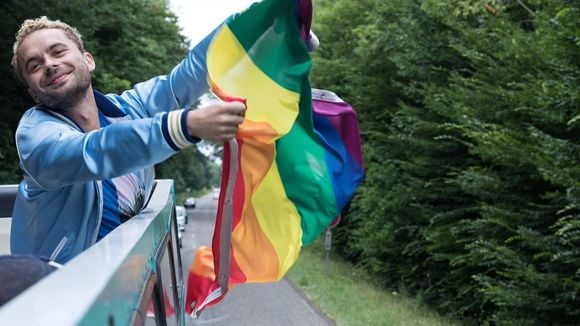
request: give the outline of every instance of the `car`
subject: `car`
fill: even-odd
[[[187,212],[185,207],[183,206],[177,205],[175,209],[176,209],[176,220],[178,228],[178,230],[182,232],[185,231],[185,221],[187,216]]]
[[[219,188],[215,188],[212,193],[212,199],[217,200],[219,197],[220,190]]]
[[[181,231],[179,229],[178,231],[178,244],[179,248],[180,248],[184,247],[182,245],[182,238],[183,236]]]
[[[183,205],[186,208],[195,208],[196,206],[196,201],[194,197],[188,197],[184,200]]]

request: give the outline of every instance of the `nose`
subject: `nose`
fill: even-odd
[[[58,65],[57,59],[56,61],[55,58],[47,57],[46,59],[45,57],[44,64],[45,74],[49,75],[55,71]]]
[[[49,76],[55,73],[56,71],[56,67],[52,66],[47,66],[45,70],[45,75]]]

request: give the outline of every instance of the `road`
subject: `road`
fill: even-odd
[[[332,321],[325,317],[299,292],[286,279],[277,282],[264,284],[245,284],[234,287],[221,302],[212,307],[206,308],[198,319],[188,318],[187,325],[231,325],[242,326],[246,325],[259,326],[263,325],[290,326],[298,325],[305,326],[318,326],[335,325]],[[212,199],[211,195],[207,195],[197,200],[197,207],[193,209],[188,209],[189,222],[183,235],[183,247],[181,251],[184,270],[184,276],[186,280],[196,248],[203,245],[210,245],[214,227],[217,204],[217,200]]]

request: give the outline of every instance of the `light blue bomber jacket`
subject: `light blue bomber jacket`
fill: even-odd
[[[215,30],[192,49],[179,65],[168,74],[138,84],[119,95],[94,93],[100,111],[114,122],[105,128],[85,133],[71,120],[64,115],[42,106],[35,106],[25,112],[20,121],[16,133],[16,143],[24,178],[19,186],[13,214],[11,233],[11,250],[13,254],[29,254],[49,257],[62,239],[68,238],[56,261],[63,264],[96,242],[102,217],[103,203],[102,179],[107,179],[144,169],[141,182],[145,185],[145,193],[150,196],[155,178],[153,165],[165,160],[180,150],[193,144],[197,140],[188,135],[185,120],[188,109],[207,89],[206,52]]]

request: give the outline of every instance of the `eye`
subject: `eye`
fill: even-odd
[[[36,62],[34,63],[32,63],[28,65],[28,69],[26,69],[30,72],[28,73],[33,73],[37,71],[40,67],[40,64]]]
[[[52,49],[51,54],[54,57],[61,57],[65,54],[66,50],[66,48],[62,47],[56,47]]]

